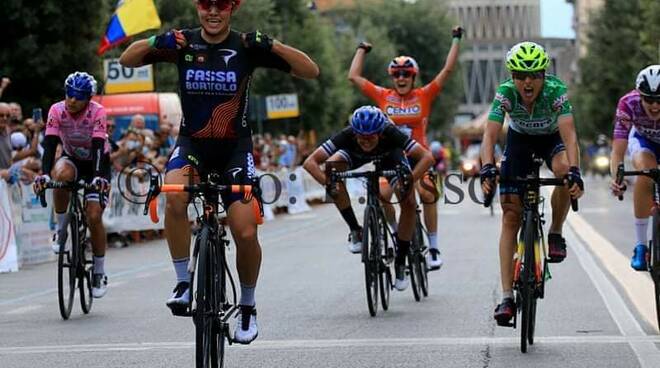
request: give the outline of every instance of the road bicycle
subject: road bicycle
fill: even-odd
[[[187,307],[172,310],[175,315],[191,317],[195,326],[196,346],[195,355],[197,368],[222,368],[224,363],[225,340],[230,346],[233,342],[230,332],[229,320],[239,312],[235,280],[229,268],[226,253],[230,243],[227,239],[227,230],[218,216],[226,210],[220,200],[220,193],[242,193],[246,201],[255,200],[252,185],[220,185],[220,174],[210,173],[205,181],[193,185],[161,184],[159,175],[151,175],[150,186],[145,205],[144,214],[149,214],[153,222],[159,222],[157,211],[157,196],[161,193],[188,193],[191,197],[191,202],[197,199],[201,201],[201,208],[196,219],[197,228],[193,250],[188,267],[191,277],[190,289],[194,296]],[[257,219],[261,221],[261,213],[256,213]],[[256,206],[256,212],[260,210],[260,206]]]
[[[67,212],[69,227],[67,242],[60,244],[58,255],[58,302],[61,317],[66,320],[70,317],[76,288],[79,290],[80,304],[84,314],[88,314],[91,310],[93,301],[92,294],[93,261],[91,255],[91,242],[87,235],[88,226],[84,212],[85,202],[79,190],[90,191],[98,191],[96,186],[82,181],[78,182],[62,182],[50,181],[44,185],[44,190],[37,194],[43,207],[47,206],[45,195],[45,189],[62,189],[67,190],[71,193]]]
[[[514,184],[520,186],[522,190],[521,198],[523,207],[522,222],[518,238],[517,250],[514,256],[514,266],[513,287],[517,311],[512,322],[509,327],[517,328],[518,322],[518,314],[520,314],[521,352],[526,353],[528,346],[534,344],[537,300],[544,298],[545,282],[551,278],[548,262],[545,239],[543,233],[543,225],[545,224],[543,207],[544,199],[540,193],[540,187],[545,186],[566,186],[566,180],[562,178],[539,178],[539,170],[544,160],[532,156],[533,168],[532,173],[526,177],[507,178],[503,177],[499,180],[504,184]],[[577,199],[571,199],[571,206],[574,212],[578,210]],[[488,208],[492,203],[492,194],[484,203]]]
[[[362,255],[361,259],[364,266],[366,295],[369,313],[372,317],[376,316],[378,308],[378,296],[380,295],[382,310],[388,310],[391,291],[393,287],[393,273],[395,237],[388,225],[385,214],[380,202],[380,196],[379,181],[380,177],[391,177],[396,176],[400,178],[404,177],[403,168],[392,170],[383,170],[379,168],[380,160],[375,160],[373,164],[377,167],[373,171],[353,172],[338,172],[335,167],[330,168],[327,189],[329,193],[333,191],[336,183],[340,180],[355,178],[366,179],[367,197],[363,220],[362,243]]]

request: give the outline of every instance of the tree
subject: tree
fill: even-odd
[[[75,71],[86,71],[101,79],[101,63],[95,52],[105,28],[108,10],[107,2],[44,0],[37,5],[33,2],[24,0],[3,0],[0,9],[0,22],[4,33],[0,40],[0,74],[10,76],[12,83],[3,99],[17,101],[26,109],[36,106],[47,107],[56,100],[63,98],[63,82],[67,75]],[[79,23],[84,19],[84,24]]]
[[[657,44],[660,37],[658,30],[660,18],[657,0],[606,0],[603,7],[591,21],[587,55],[579,61],[581,80],[578,86],[575,101],[576,124],[581,136],[594,136],[599,133],[612,134],[614,114],[618,99],[633,88],[637,73],[644,67],[657,61]],[[641,10],[640,6],[655,9],[655,13]]]

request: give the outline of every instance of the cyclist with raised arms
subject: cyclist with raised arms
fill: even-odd
[[[399,199],[401,214],[399,219],[396,243],[395,272],[395,288],[401,292],[407,288],[408,282],[405,272],[405,260],[411,244],[415,223],[416,203],[412,183],[422,177],[434,162],[430,152],[420,144],[397,129],[379,108],[372,106],[363,106],[354,111],[350,119],[349,126],[327,140],[306,159],[303,166],[320,184],[327,185],[328,179],[320,166],[324,163],[342,171],[355,169],[377,158],[381,159],[381,168],[385,170],[394,170],[398,166],[408,171],[412,180],[408,187],[396,177],[390,178],[389,183]],[[337,192],[332,193],[335,205],[352,232],[356,231],[360,228],[344,185],[339,185]],[[415,165],[411,168],[406,155],[414,159]]]
[[[459,45],[464,30],[460,27],[455,27],[452,31],[452,45],[449,51],[445,65],[431,82],[420,88],[415,88],[416,77],[419,73],[419,67],[414,58],[407,56],[398,56],[391,61],[388,67],[388,74],[392,77],[393,89],[378,86],[362,76],[363,65],[366,54],[371,50],[372,45],[365,42],[360,43],[354,56],[349,72],[348,78],[363,94],[371,99],[394,123],[403,132],[423,146],[428,149],[426,132],[433,103],[442,90],[457,62],[459,53]],[[427,179],[424,184],[417,182],[416,187],[423,204],[424,220],[428,232],[429,248],[428,263],[430,270],[438,270],[442,265],[437,239],[437,194],[435,183]],[[394,208],[387,200],[383,202],[390,225],[396,230],[396,224]],[[359,249],[359,231],[352,231],[349,237],[349,249]],[[384,194],[386,199],[391,198],[391,189]]]
[[[96,298],[102,298],[107,292],[107,279],[104,268],[106,245],[106,233],[102,220],[103,207],[101,201],[106,202],[110,176],[109,145],[107,138],[106,113],[103,106],[91,100],[96,91],[97,84],[94,77],[84,72],[74,72],[67,77],[64,84],[65,100],[53,104],[49,110],[45,133],[42,169],[44,174],[35,178],[34,187],[35,193],[41,193],[48,182],[52,179],[59,182],[74,182],[82,179],[87,183],[96,184],[99,192],[85,192],[85,215],[90,229],[93,252],[93,262],[92,295]],[[65,189],[54,189],[53,197],[55,214],[57,218],[57,229],[53,237],[52,248],[55,253],[59,253],[61,245],[65,244],[67,239],[69,192]],[[56,151],[59,144],[63,147],[63,155],[55,162]]]
[[[660,98],[660,65],[650,65],[639,72],[636,81],[636,88],[620,98],[617,106],[613,136],[613,146],[611,154],[611,172],[616,173],[618,164],[623,162],[625,153],[627,149],[635,169],[642,170],[657,168],[660,160]],[[636,243],[631,261],[631,267],[636,270],[641,271],[647,270],[648,235],[647,235],[649,219],[653,204],[653,179],[643,176],[638,176],[634,188],[633,196],[634,200],[634,207]],[[614,195],[622,195],[626,188],[624,184],[618,185],[613,178],[611,186]]]
[[[548,235],[549,255],[550,262],[561,262],[566,256],[566,245],[562,233],[562,227],[569,210],[570,198],[578,198],[582,195],[584,186],[579,169],[579,151],[571,105],[568,100],[566,85],[555,76],[545,74],[551,60],[543,47],[533,42],[522,42],[512,47],[506,57],[506,66],[512,77],[499,86],[492,104],[483,138],[481,156],[483,165],[480,174],[483,189],[485,196],[494,195],[496,178],[498,174],[494,159],[494,147],[506,115],[510,117],[506,146],[501,162],[501,178],[526,177],[533,170],[532,155],[542,158],[557,178],[567,177],[570,188],[560,186],[554,190],[551,200],[552,220]],[[513,257],[517,241],[516,237],[521,224],[522,207],[520,186],[510,183],[500,185],[500,197],[503,214],[499,247],[501,280],[504,300],[496,308],[494,317],[499,325],[507,325],[515,312],[512,289],[513,285]]]
[[[200,28],[173,31],[135,42],[121,55],[120,62],[123,66],[134,67],[159,62],[176,63],[178,70],[183,112],[179,138],[168,162],[165,184],[187,184],[192,180],[198,180],[198,175],[216,171],[223,175],[228,184],[254,184],[256,177],[254,159],[252,155],[252,130],[247,121],[250,82],[255,68],[262,67],[277,69],[301,78],[313,79],[319,75],[319,68],[305,53],[282,43],[258,31],[244,34],[231,29],[232,17],[240,5],[241,0],[196,0]],[[241,286],[240,311],[234,335],[235,342],[248,344],[259,335],[256,320],[255,292],[261,261],[261,250],[257,236],[257,222],[253,210],[254,202],[243,203],[239,194],[226,194],[221,198],[228,209],[227,218],[237,249],[236,262]],[[190,275],[187,270],[191,233],[187,215],[188,195],[177,193],[166,196],[165,232],[177,277],[177,284],[167,304],[176,315],[185,312],[190,300]]]

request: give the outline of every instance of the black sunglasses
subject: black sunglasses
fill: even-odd
[[[523,81],[530,77],[533,80],[539,79],[543,79],[545,75],[545,71],[529,72],[524,72],[513,71],[511,74],[513,79]]]
[[[403,70],[399,70],[401,71],[395,71],[392,73],[392,77],[395,78],[404,77],[402,78],[407,78],[412,76],[412,73],[409,71]]]
[[[647,104],[651,104],[656,103],[660,104],[660,96],[642,96],[643,101],[647,103]]]

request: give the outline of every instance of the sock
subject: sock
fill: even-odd
[[[349,227],[351,231],[356,231],[360,229],[360,226],[357,220],[354,212],[352,206],[349,206],[348,208],[341,210],[340,209],[340,213],[343,218]]]
[[[177,259],[173,259],[173,262],[176,274],[177,279],[177,283],[186,282],[190,283],[190,274],[187,269],[189,260],[188,256],[185,258]]]
[[[241,283],[241,293],[239,305],[255,306],[255,294],[256,286],[247,286]]]
[[[65,230],[68,225],[68,214],[69,213],[66,212],[62,213],[56,213],[57,225],[57,231],[60,232],[64,230]]]
[[[514,297],[512,289],[507,291],[503,291],[503,299],[513,299]]]
[[[396,253],[397,263],[401,264],[401,263],[405,262],[405,257],[408,255],[410,246],[411,246],[411,241],[404,241],[398,238],[398,235],[396,239],[397,241],[397,251]]]
[[[438,250],[437,237],[437,233],[431,233],[429,232],[428,234],[429,246],[431,249],[435,249]]]
[[[105,274],[104,267],[104,263],[105,257],[103,256],[93,256],[94,270],[94,274]]]
[[[635,218],[635,229],[637,244],[642,244],[647,245],[648,243],[648,237],[647,232],[649,220],[649,218]]]

